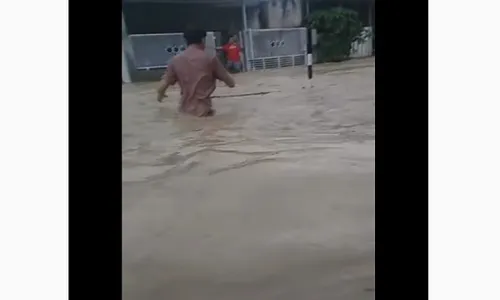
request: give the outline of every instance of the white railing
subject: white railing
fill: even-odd
[[[373,45],[372,40],[373,42],[372,33],[372,28],[370,27],[365,27],[362,34],[364,37],[362,41],[352,43],[351,48],[351,53],[350,57],[353,58],[359,58],[372,56]]]
[[[249,29],[245,32],[243,32],[247,70],[251,70],[272,69],[305,64],[306,46],[306,28],[301,27],[299,28],[284,28],[262,29]]]

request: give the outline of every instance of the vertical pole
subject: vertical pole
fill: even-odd
[[[128,33],[124,17],[123,12],[122,13],[122,40],[125,50],[126,55],[127,53],[127,59],[133,59],[133,51],[129,36],[128,37]]]
[[[254,56],[253,39],[253,35],[251,27],[249,30],[248,28],[249,49],[250,47],[249,52],[250,56],[249,60],[253,60],[255,59]],[[250,63],[250,69],[253,70],[254,70],[254,66]]]
[[[369,27],[372,27],[372,5],[371,3],[367,4],[369,5],[368,10],[368,23]]]
[[[122,46],[122,81],[125,83],[132,83],[130,75],[129,68],[126,57],[126,53],[125,53],[123,45]]]
[[[309,5],[309,0],[306,0],[307,23],[307,73],[308,79],[312,79],[313,75],[312,63],[313,59],[312,54],[312,29],[310,23],[309,16],[310,18]]]
[[[208,31],[207,33],[206,31],[205,44],[205,51],[208,55],[212,57],[216,56],[216,49],[215,36],[214,32],[210,31]]]
[[[126,28],[125,19],[124,21],[123,11],[122,13],[122,81],[126,83],[130,83],[131,81],[130,71],[129,66],[129,59],[127,53],[129,49],[126,48],[131,48],[130,44],[128,40],[128,36]]]
[[[248,28],[247,18],[246,7],[245,0],[242,0],[242,13],[243,25],[243,29],[245,32]]]
[[[368,14],[369,12],[368,19],[370,31],[371,52],[371,55],[373,55],[375,46],[374,43],[373,35],[374,31],[373,17],[373,13],[372,9],[373,4],[371,2],[369,3]]]
[[[243,40],[243,45],[244,49],[245,61],[246,64],[245,69],[248,71],[250,67],[249,53],[248,28],[247,18],[246,5],[245,0],[242,0],[242,10],[243,30],[243,34],[242,32]],[[242,40],[241,38],[240,41]]]

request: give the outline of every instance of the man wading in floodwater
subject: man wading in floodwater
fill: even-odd
[[[187,49],[180,54],[174,57],[169,65],[165,74],[162,78],[161,85],[158,89],[158,102],[162,102],[168,87],[178,82],[181,89],[181,99],[179,111],[200,117],[207,116],[212,116],[216,113],[212,106],[211,95],[214,91],[216,87],[216,80],[218,79],[222,81],[231,88],[235,86],[235,82],[220,62],[217,57],[211,57],[204,52],[205,44],[204,46],[205,31],[191,31],[183,34],[188,46]]]

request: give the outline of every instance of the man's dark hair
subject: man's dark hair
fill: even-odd
[[[202,44],[203,40],[204,37],[205,39],[206,33],[206,32],[202,30],[190,30],[184,33],[184,37],[186,41],[187,45],[196,44]]]

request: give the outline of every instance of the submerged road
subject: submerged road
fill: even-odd
[[[176,89],[170,90],[165,103],[159,104],[155,101],[154,83],[123,85],[123,300],[276,300],[374,300],[374,172],[375,140],[374,59],[339,64],[315,66],[315,76],[310,83],[306,78],[304,67],[264,72],[254,72],[236,75],[237,87],[231,90],[222,86],[215,92],[214,106],[217,111],[216,117],[199,119],[178,115],[176,109],[179,93]]]

